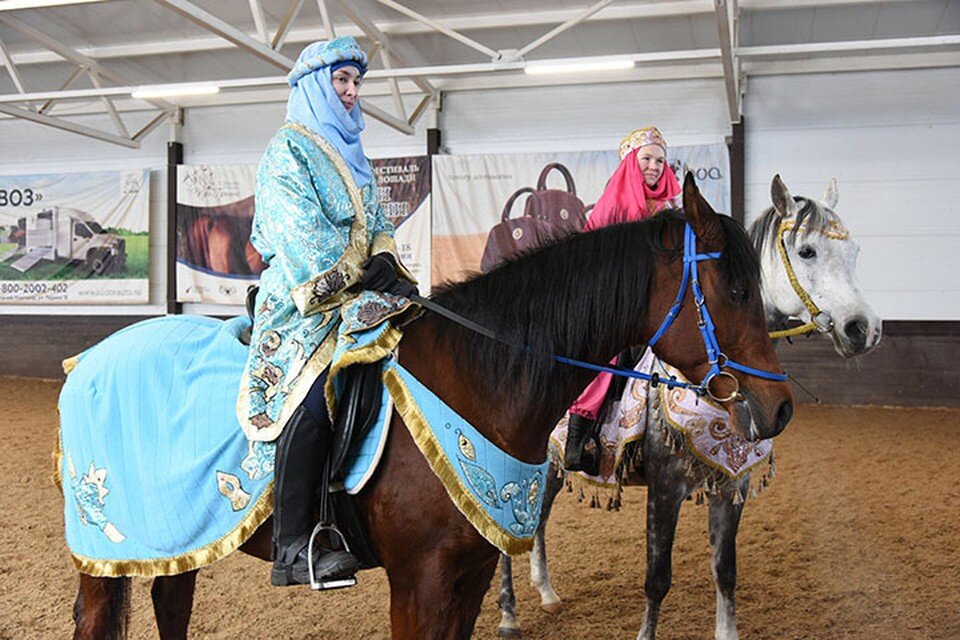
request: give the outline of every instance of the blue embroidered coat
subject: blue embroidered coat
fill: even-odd
[[[241,383],[237,406],[238,419],[247,437],[255,441],[273,441],[332,357],[341,304],[357,294],[348,290],[360,280],[362,262],[374,253],[389,252],[397,257],[392,225],[379,204],[374,181],[358,190],[347,164],[327,140],[301,125],[287,123],[273,136],[259,164],[255,196],[255,211],[251,241],[269,266],[261,275],[249,357]],[[401,266],[401,274],[413,281],[412,276]]]

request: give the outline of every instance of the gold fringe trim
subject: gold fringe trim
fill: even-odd
[[[223,537],[203,547],[177,556],[145,560],[125,560],[119,561],[99,560],[73,554],[74,563],[79,572],[96,577],[150,577],[179,574],[206,566],[230,554],[248,539],[267,519],[273,512],[273,482],[271,481],[252,509],[237,526]]]
[[[469,489],[464,484],[443,453],[442,448],[430,428],[427,422],[396,369],[388,368],[384,372],[384,381],[393,399],[395,409],[401,416],[418,447],[433,471],[443,484],[449,496],[460,511],[485,539],[502,551],[510,555],[518,555],[530,551],[533,545],[533,538],[526,539],[518,538],[504,531],[482,507],[476,504]]]

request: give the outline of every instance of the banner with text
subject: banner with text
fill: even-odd
[[[68,304],[145,303],[149,302],[149,169],[140,170],[85,173],[0,176],[0,304]]]
[[[243,304],[247,288],[257,282],[260,273],[266,266],[249,240],[254,212],[256,165],[180,165],[177,174],[177,299],[181,302],[199,302],[219,304]],[[405,157],[373,160],[379,198],[384,209],[396,228],[395,239],[401,259],[419,280],[422,292],[429,289],[430,259],[430,165],[428,157]]]
[[[434,156],[434,233],[432,241],[433,283],[460,281],[479,271],[488,269],[509,254],[531,248],[547,239],[553,232],[578,231],[589,217],[592,208],[620,161],[614,151],[597,152],[445,156]],[[693,172],[701,192],[717,211],[729,212],[730,190],[728,150],[724,144],[671,147],[667,159],[681,183],[687,170]]]

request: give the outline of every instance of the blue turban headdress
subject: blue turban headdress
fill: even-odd
[[[358,187],[363,187],[373,181],[369,163],[364,154],[360,138],[365,125],[359,100],[349,113],[343,105],[332,84],[332,74],[334,70],[347,64],[357,67],[362,75],[367,70],[367,57],[353,37],[346,36],[327,41],[321,41],[310,44],[302,51],[288,77],[288,82],[292,88],[287,107],[287,121],[301,124],[324,137],[334,146],[346,162]]]

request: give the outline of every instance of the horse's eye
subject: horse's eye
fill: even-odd
[[[736,303],[741,303],[745,301],[748,296],[748,291],[744,288],[735,287],[730,289],[729,294],[731,299]]]
[[[817,254],[815,249],[808,245],[805,245],[799,249],[798,255],[803,259],[810,259],[814,258]]]

